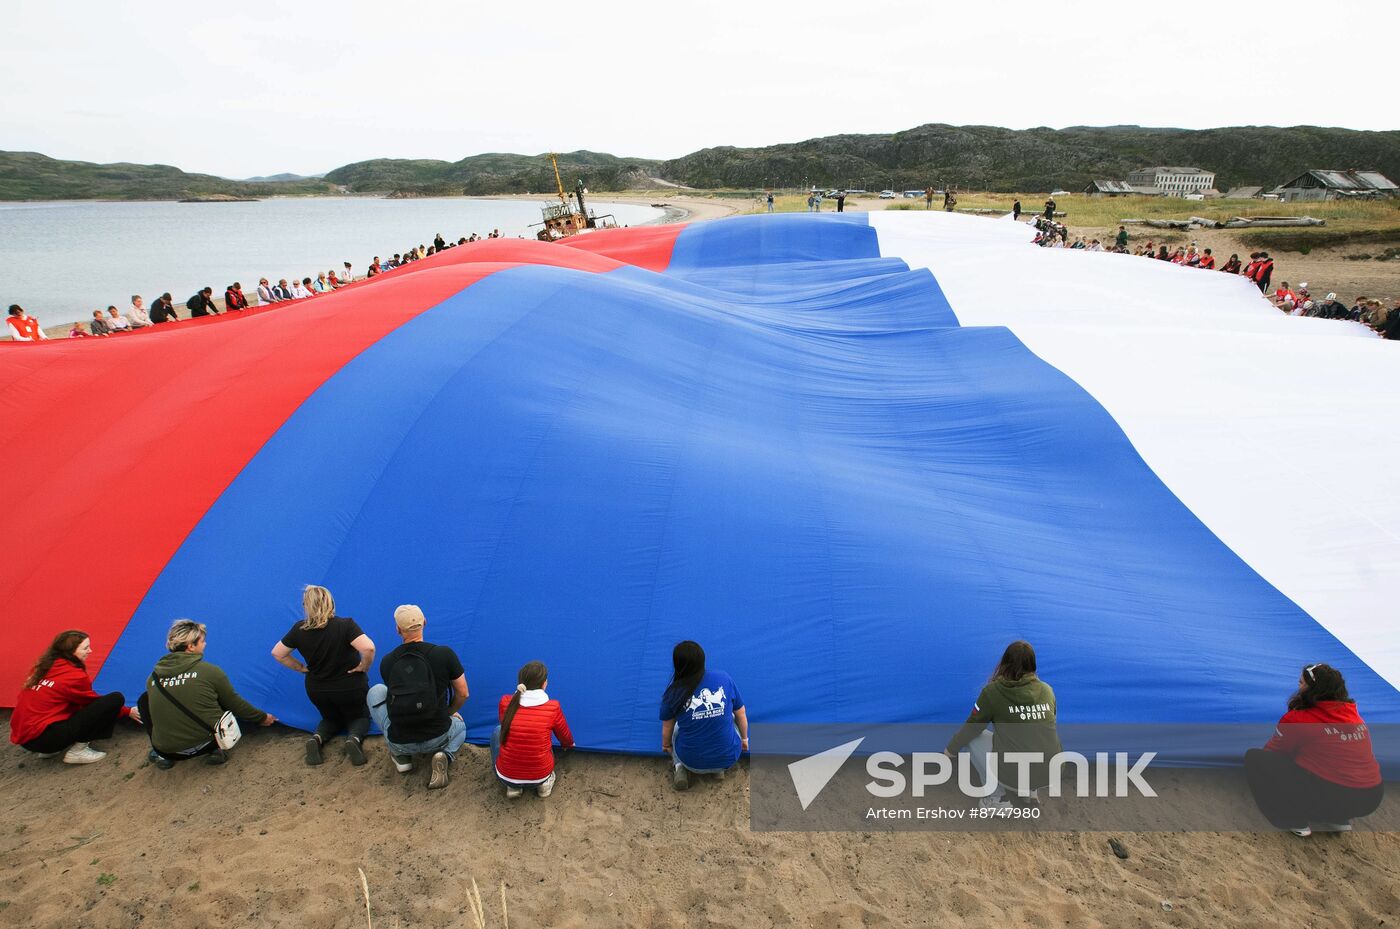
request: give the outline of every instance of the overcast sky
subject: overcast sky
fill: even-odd
[[[934,122],[1014,127],[1125,124],[1190,127],[1315,124],[1365,129],[1397,129],[1391,44],[1400,16],[1395,0],[1131,5],[1005,0],[956,5],[878,0],[822,5],[788,0],[683,4],[660,2],[337,3],[242,0],[217,7],[183,2],[23,4],[6,11],[0,41],[0,150],[35,150],[62,159],[172,164],[191,171],[238,177],[288,172],[315,173],[371,157],[459,158],[484,151],[592,150],[663,159],[713,145],[754,146],[840,133],[882,133]]]

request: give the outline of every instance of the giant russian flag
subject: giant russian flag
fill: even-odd
[[[754,719],[769,722],[957,722],[1008,640],[1033,641],[1065,722],[1272,722],[1306,662],[1336,664],[1371,723],[1400,723],[1400,494],[1387,474],[1400,442],[1382,414],[1400,390],[1400,354],[1354,325],[1281,316],[1243,279],[1120,255],[1031,248],[1023,225],[940,213],[892,213],[774,216],[592,233],[560,245],[500,240],[467,245],[316,299],[98,341],[0,346],[0,459],[6,479],[0,570],[0,694],[10,701],[28,665],[57,630],[78,626],[93,635],[99,687],[139,693],[174,617],[193,617],[210,625],[209,653],[248,698],[298,727],[315,725],[300,679],[273,662],[267,652],[298,617],[302,585],[325,584],[386,653],[396,642],[391,613],[400,602],[423,606],[430,640],[455,647],[467,668],[469,737],[484,740],[522,662],[543,659],[582,748],[629,752],[658,750],[657,706],[675,641],[694,637],[741,685]]]

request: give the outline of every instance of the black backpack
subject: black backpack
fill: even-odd
[[[403,652],[392,665],[390,674],[384,681],[389,692],[387,704],[388,714],[392,722],[417,722],[433,720],[441,714],[442,689],[438,686],[427,657],[415,650]]]

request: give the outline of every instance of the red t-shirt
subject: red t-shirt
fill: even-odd
[[[1290,755],[1299,766],[1324,779],[1345,787],[1370,788],[1381,782],[1381,772],[1373,751],[1369,731],[1354,703],[1342,701],[1322,701],[1312,708],[1288,711],[1280,720],[1274,735],[1265,745],[1264,749]]]
[[[554,766],[551,736],[557,736],[561,746],[572,749],[574,741],[558,700],[548,699],[536,705],[525,705],[531,694],[543,694],[543,691],[527,691],[513,718],[507,739],[501,746],[496,763],[496,771],[507,780],[526,782],[543,780],[552,773]],[[497,717],[503,719],[512,695],[501,696]]]
[[[14,744],[20,745],[38,738],[51,724],[67,719],[100,696],[92,689],[92,683],[86,671],[64,658],[58,658],[40,683],[20,690],[11,719],[10,741]],[[130,716],[130,707],[122,707],[122,717]]]

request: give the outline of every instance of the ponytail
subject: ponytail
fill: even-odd
[[[501,730],[500,742],[503,746],[508,738],[512,721],[519,708],[522,697],[527,690],[542,688],[546,682],[548,673],[545,665],[538,661],[530,661],[518,671],[518,684],[504,712],[500,726]]]

